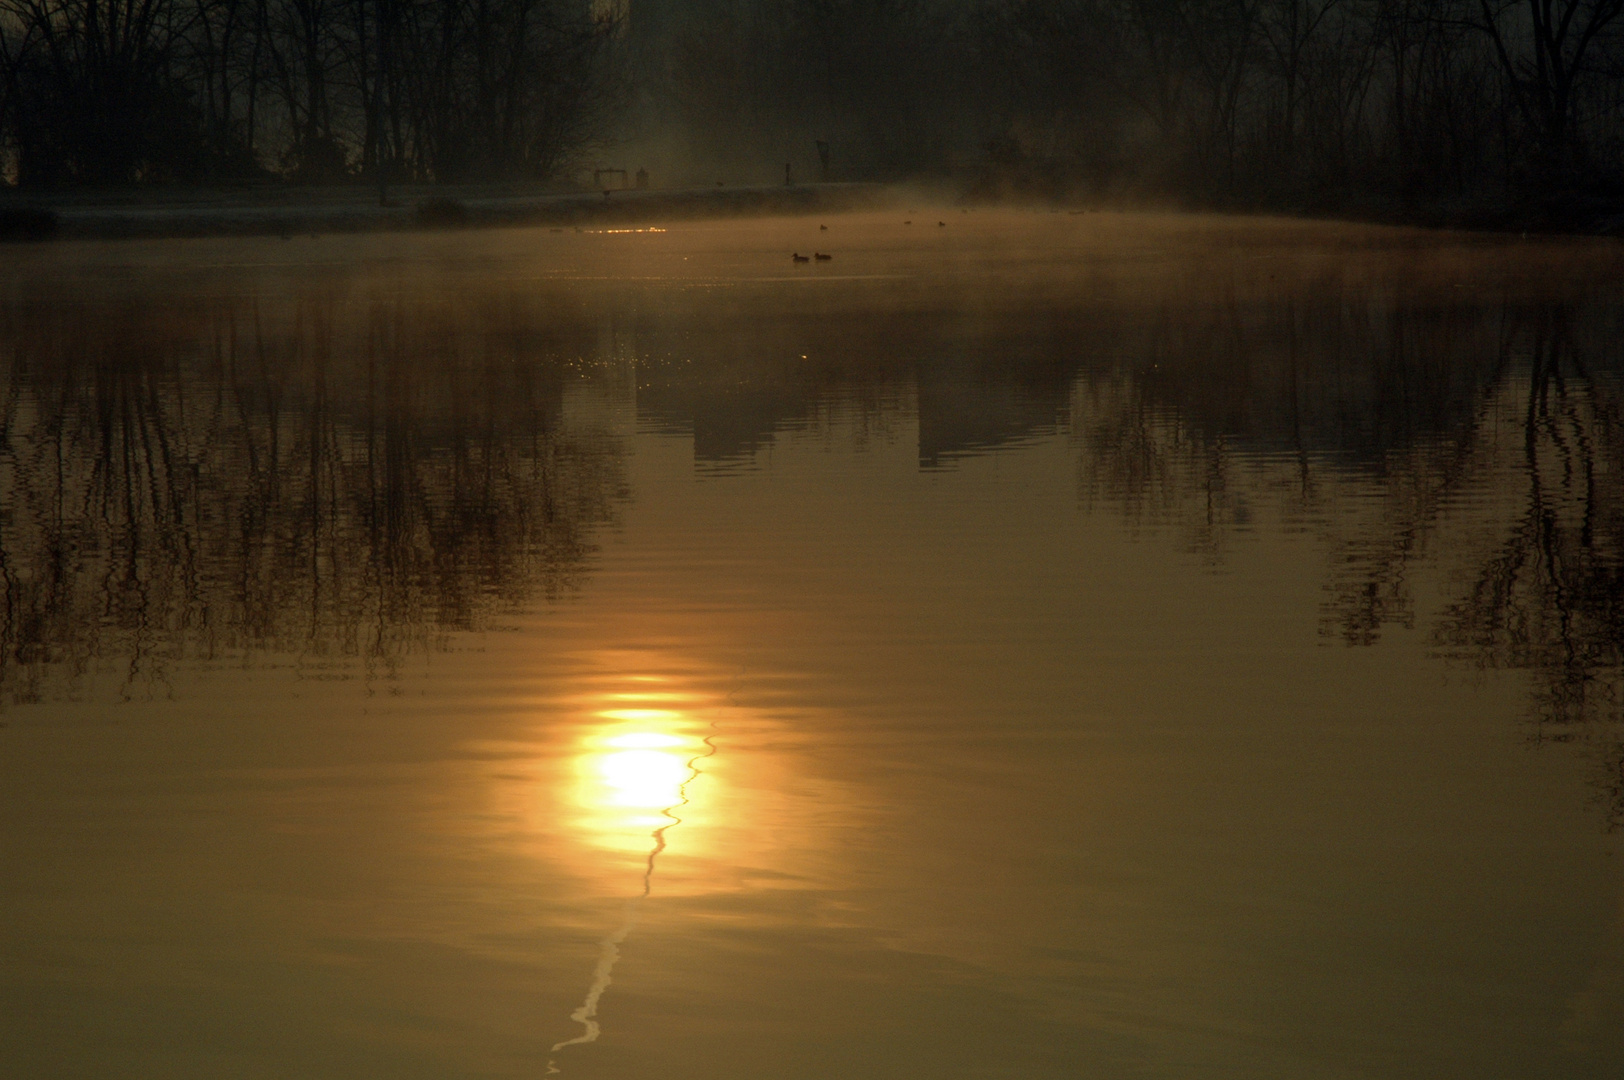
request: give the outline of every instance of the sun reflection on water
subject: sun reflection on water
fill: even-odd
[[[504,759],[497,785],[523,822],[519,843],[557,872],[587,918],[573,927],[596,926],[595,957],[582,959],[582,993],[549,1036],[548,1075],[584,1066],[591,1045],[612,1032],[600,1024],[600,1007],[614,1014],[613,984],[623,950],[636,950],[638,927],[652,903],[668,903],[667,915],[681,914],[692,901],[715,911],[715,898],[752,896],[768,890],[824,893],[847,887],[847,855],[833,837],[849,836],[852,814],[872,801],[861,786],[844,780],[833,763],[821,769],[814,750],[823,714],[740,700],[770,694],[798,673],[744,672],[644,649],[597,652],[540,704],[536,717],[537,742],[547,747],[522,778]],[[830,906],[823,917],[839,921],[839,910]],[[741,910],[741,905],[723,901],[723,910]]]
[[[702,774],[698,763],[716,752],[712,738],[693,735],[694,720],[680,709],[618,706],[597,711],[598,724],[587,734],[577,764],[578,778],[577,799],[582,811],[583,834],[608,847],[646,850],[641,889],[628,900],[621,924],[602,939],[591,981],[582,1003],[570,1015],[571,1021],[581,1025],[581,1034],[553,1045],[552,1052],[597,1040],[601,1031],[597,1016],[599,1001],[610,985],[621,946],[635,927],[641,903],[652,893],[656,861],[667,845],[666,832],[684,822],[677,812],[690,804],[688,786]],[[611,695],[618,702],[671,702],[670,696],[643,692]],[[548,1075],[559,1073],[556,1060],[548,1060]]]
[[[615,708],[597,711],[598,725],[586,734],[576,764],[576,799],[582,835],[600,846],[621,850],[648,849],[652,830],[674,825],[673,809],[690,801],[686,786],[699,775],[693,762],[712,751],[695,732],[696,721],[684,711],[667,708]]]

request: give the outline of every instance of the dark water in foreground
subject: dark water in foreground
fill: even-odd
[[[1219,219],[958,212],[687,227],[656,233],[505,232],[19,249],[0,275],[0,1058],[14,1077],[1190,1077],[1617,1077],[1624,1061],[1624,463],[1624,248]],[[786,254],[816,246],[835,260],[794,267]]]

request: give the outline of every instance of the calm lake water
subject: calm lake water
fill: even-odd
[[[665,231],[519,231],[11,248],[0,271],[0,1055],[10,1076],[38,1078],[999,1078],[1618,1077],[1624,1058],[1624,246],[1217,218],[919,210],[825,220],[673,224]]]

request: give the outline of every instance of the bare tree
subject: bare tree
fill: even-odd
[[[190,171],[197,163],[185,160],[191,107],[182,88],[172,79],[171,66],[182,40],[192,27],[193,14],[160,0],[2,0],[0,20],[12,26],[10,117],[20,176],[27,181],[119,183],[172,171]]]
[[[1560,180],[1585,152],[1578,123],[1585,82],[1597,74],[1600,54],[1624,9],[1624,0],[1476,0],[1475,8],[1468,8],[1467,21],[1489,38],[1511,89],[1518,111],[1535,136],[1535,167],[1542,181]]]
[[[1264,0],[1259,12],[1259,28],[1275,75],[1280,84],[1280,99],[1268,125],[1267,139],[1270,145],[1288,153],[1296,149],[1303,101],[1310,76],[1308,68],[1314,56],[1311,47],[1324,24],[1343,0]]]

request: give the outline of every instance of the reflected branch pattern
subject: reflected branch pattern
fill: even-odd
[[[974,298],[912,284],[858,282],[744,301],[719,289],[614,297],[569,285],[446,299],[407,289],[383,298],[280,295],[122,305],[115,295],[68,306],[46,296],[0,302],[0,701],[38,701],[98,677],[130,693],[160,693],[175,663],[295,663],[311,679],[393,674],[402,658],[578,582],[628,491],[618,416],[653,434],[691,437],[696,472],[744,470],[787,433],[839,436],[858,454],[917,432],[917,467],[950,472],[964,459],[1066,437],[1075,455],[1079,501],[1138,532],[1169,532],[1201,564],[1219,569],[1240,538],[1267,530],[1316,544],[1325,554],[1320,632],[1325,641],[1363,648],[1411,631],[1453,663],[1528,674],[1532,739],[1578,745],[1594,755],[1608,819],[1624,825],[1624,477],[1624,329],[1609,263],[1576,285],[1567,250],[1514,254],[1350,245],[1326,255],[1253,233],[1244,243],[1180,241],[1178,259],[1145,256]],[[1417,585],[1445,581],[1441,597]]]
[[[310,677],[341,677],[358,663],[370,675],[388,675],[407,652],[435,646],[447,632],[479,628],[529,597],[569,590],[626,490],[621,448],[601,417],[567,402],[561,365],[526,351],[499,316],[453,331],[450,313],[385,301],[358,305],[305,298],[273,311],[227,300],[186,310],[94,312],[59,306],[7,312],[0,425],[0,694],[10,701],[40,700],[112,665],[126,692],[154,692],[176,661],[241,662],[254,653],[297,657]]]
[[[1414,609],[1403,567],[1420,553],[1429,520],[1459,469],[1460,439],[1469,438],[1477,400],[1496,377],[1493,312],[1469,305],[1418,311],[1392,305],[1391,298],[1327,277],[1273,304],[1222,293],[1191,313],[1170,299],[1136,330],[1126,324],[1111,340],[1111,362],[1084,368],[1075,386],[1071,428],[1079,449],[1081,498],[1086,506],[1113,510],[1135,531],[1176,527],[1188,549],[1217,565],[1232,532],[1256,528],[1271,517],[1289,530],[1320,532],[1336,549],[1329,575],[1325,632],[1354,644],[1374,644],[1385,625],[1413,625]]]
[[[1439,656],[1485,670],[1524,670],[1532,680],[1530,728],[1533,741],[1579,744],[1597,761],[1597,795],[1611,826],[1624,826],[1624,381],[1616,348],[1624,333],[1611,305],[1505,304],[1406,307],[1376,296],[1363,309],[1341,302],[1258,313],[1215,305],[1203,323],[1162,319],[1160,329],[1114,347],[1126,361],[1080,374],[1072,410],[1084,505],[1112,508],[1135,531],[1174,528],[1188,549],[1216,566],[1233,538],[1267,518],[1274,528],[1314,535],[1328,552],[1322,634],[1351,646],[1375,646],[1388,628],[1427,628]],[[1448,584],[1436,612],[1425,615],[1412,581],[1422,564],[1437,567]]]
[[[1478,467],[1495,481],[1499,534],[1486,538],[1472,571],[1439,622],[1436,637],[1442,652],[1488,667],[1526,669],[1535,675],[1534,739],[1539,742],[1584,743],[1601,752],[1600,794],[1612,825],[1624,825],[1624,483],[1624,427],[1620,424],[1617,372],[1600,369],[1593,361],[1606,345],[1576,336],[1571,311],[1543,308],[1528,314],[1512,342],[1516,373],[1496,389],[1491,422],[1504,431],[1521,427],[1520,440],[1505,439]]]

